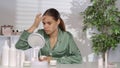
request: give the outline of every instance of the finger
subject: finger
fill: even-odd
[[[40,13],[35,16],[38,17],[39,17],[43,14]]]
[[[42,16],[42,20],[44,20],[46,16]]]
[[[46,16],[42,16],[42,21],[45,17]]]

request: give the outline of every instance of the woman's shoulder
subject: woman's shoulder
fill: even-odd
[[[37,32],[41,34],[44,34],[44,32],[45,34],[44,29],[38,29],[38,31]]]
[[[64,31],[64,34],[69,37],[72,37],[73,36],[72,33],[71,33],[68,31]]]
[[[45,33],[44,29],[38,29],[37,33],[38,33],[44,36],[45,34]]]
[[[44,29],[38,29],[38,32],[44,32]]]

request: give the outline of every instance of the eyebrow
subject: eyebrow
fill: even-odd
[[[51,21],[47,21],[49,22],[42,22],[43,24],[46,23],[51,23]]]

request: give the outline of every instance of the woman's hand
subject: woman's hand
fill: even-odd
[[[37,28],[38,28],[39,25],[43,18],[41,15],[42,14],[37,14],[34,21],[33,25],[27,30],[30,34],[31,33]]]
[[[42,14],[37,14],[35,18],[35,20],[33,26],[37,28],[39,26],[40,22],[43,18],[41,15]]]
[[[50,60],[52,60],[52,57],[48,56],[46,57],[39,58],[39,61],[47,61],[49,64]]]

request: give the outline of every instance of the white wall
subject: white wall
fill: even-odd
[[[16,0],[0,0],[0,25],[5,24],[14,24],[15,23],[15,19],[16,7]]]

